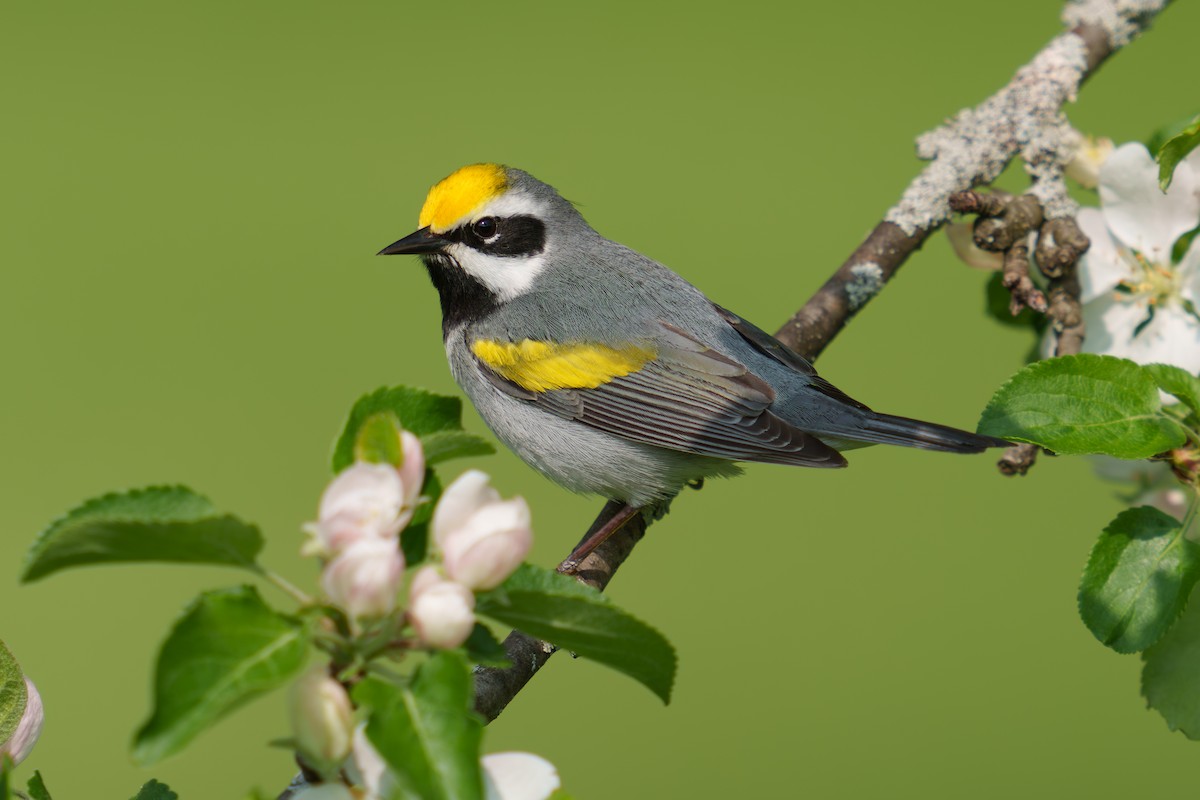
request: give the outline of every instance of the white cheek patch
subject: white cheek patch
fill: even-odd
[[[460,243],[456,243],[447,248],[447,253],[453,257],[464,271],[481,282],[502,301],[510,300],[526,292],[536,277],[545,269],[550,251],[549,245],[540,253],[534,256],[523,256],[505,257],[486,254]]]

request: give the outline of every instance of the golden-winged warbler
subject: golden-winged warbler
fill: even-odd
[[[571,554],[573,566],[641,508],[665,505],[684,485],[709,477],[738,474],[738,460],[828,468],[847,466],[840,451],[878,442],[966,454],[1009,444],[1003,440],[873,411],[818,376],[812,364],[757,327],[715,303],[667,267],[595,232],[571,203],[527,172],[494,164],[466,165],[432,187],[421,211],[417,231],[382,250],[381,254],[419,254],[440,296],[445,346],[453,376],[498,438],[533,467],[568,489],[621,501],[625,507]]]

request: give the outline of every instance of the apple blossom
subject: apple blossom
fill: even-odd
[[[364,538],[394,539],[411,516],[411,509],[406,509],[407,493],[399,470],[390,465],[357,462],[336,476],[323,493],[319,509],[319,520],[304,527],[312,537],[302,550],[305,555],[336,555],[352,543]]]
[[[532,544],[529,507],[521,497],[505,501],[489,484],[488,476],[476,470],[468,470],[445,489],[434,513],[432,524],[435,540],[443,554],[446,571],[450,578],[474,590],[484,590],[496,587],[508,577],[524,559]]]
[[[482,758],[485,788],[485,800],[547,800],[560,786],[560,780],[554,765],[539,756],[523,752],[507,752],[487,755]]]
[[[354,542],[323,568],[320,584],[331,601],[343,609],[353,618],[381,616],[395,609],[396,597],[406,564],[397,539],[364,538]]]
[[[454,581],[443,578],[434,567],[428,566],[421,569],[414,578],[411,586],[408,614],[422,644],[434,648],[447,649],[459,646],[468,638],[475,624],[474,612],[475,598],[470,589]]]
[[[0,743],[0,758],[7,756],[15,764],[21,763],[29,754],[37,742],[41,732],[44,720],[44,711],[41,697],[32,681],[26,676],[24,679],[27,692],[25,709],[15,730],[7,741]]]
[[[1080,210],[1077,223],[1092,243],[1078,265],[1086,329],[1085,351],[1127,358],[1142,364],[1158,362],[1173,364],[1194,374],[1200,371],[1200,318],[1195,307],[1200,298],[1200,238],[1194,241],[1177,264],[1172,261],[1172,251],[1177,239],[1200,224],[1200,152],[1194,153],[1178,165],[1171,186],[1165,194],[1158,188],[1156,165],[1144,145],[1133,143],[1119,146],[1100,168],[1100,209],[1088,208]],[[1044,344],[1043,351],[1052,352],[1052,336]]]
[[[343,686],[329,675],[325,666],[321,665],[311,669],[292,685],[289,706],[293,730],[300,751],[313,766],[324,772],[336,768],[351,750],[354,725],[352,704]]]

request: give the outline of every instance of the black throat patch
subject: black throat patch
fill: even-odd
[[[442,324],[444,340],[450,331],[461,323],[478,321],[495,311],[500,304],[496,296],[483,284],[465,271],[451,257],[441,254],[429,254],[420,256],[439,295],[443,318]]]

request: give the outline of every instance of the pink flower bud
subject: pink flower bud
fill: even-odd
[[[308,524],[305,529],[313,536],[301,551],[307,555],[335,555],[362,538],[395,538],[411,516],[411,510],[406,510],[406,489],[400,473],[391,465],[357,462],[337,475],[326,489],[321,499],[318,522]]]
[[[396,539],[363,538],[352,543],[338,556],[324,567],[321,578],[322,587],[331,601],[343,609],[353,618],[383,616],[395,608],[396,598],[405,564]]]
[[[411,509],[415,506],[424,483],[425,473],[425,460],[422,446],[419,439],[413,434],[407,431],[401,431],[401,441],[403,460],[399,470],[404,489],[404,505],[406,509]]]
[[[426,567],[419,571],[412,584],[408,614],[422,644],[434,648],[447,649],[456,647],[465,641],[473,629],[475,621],[473,610],[475,602],[474,594],[466,587],[453,581],[442,578],[434,567]]]
[[[294,683],[291,689],[290,710],[292,725],[299,750],[310,764],[324,774],[336,773],[342,760],[350,753],[354,726],[352,705],[346,691],[340,683],[329,676],[324,665],[310,670]]]
[[[7,755],[15,764],[21,763],[29,754],[38,740],[43,726],[44,714],[41,697],[32,681],[25,676],[27,696],[25,709],[16,729],[8,740],[0,744],[0,757]]]
[[[560,780],[554,765],[537,755],[521,752],[508,752],[486,755],[481,759],[485,786],[485,800],[547,800],[560,786]]]
[[[381,798],[390,796],[395,787],[395,780],[382,757],[367,738],[365,731],[366,724],[362,723],[354,730],[352,751],[353,761],[347,764],[347,773],[356,784],[366,789],[368,798]]]
[[[521,497],[503,501],[495,490],[488,485],[488,477],[480,471],[470,470],[462,475],[445,490],[435,510],[432,524],[436,542],[442,551],[447,574],[455,581],[475,590],[491,589],[503,582],[525,558],[532,544],[529,507]]]

